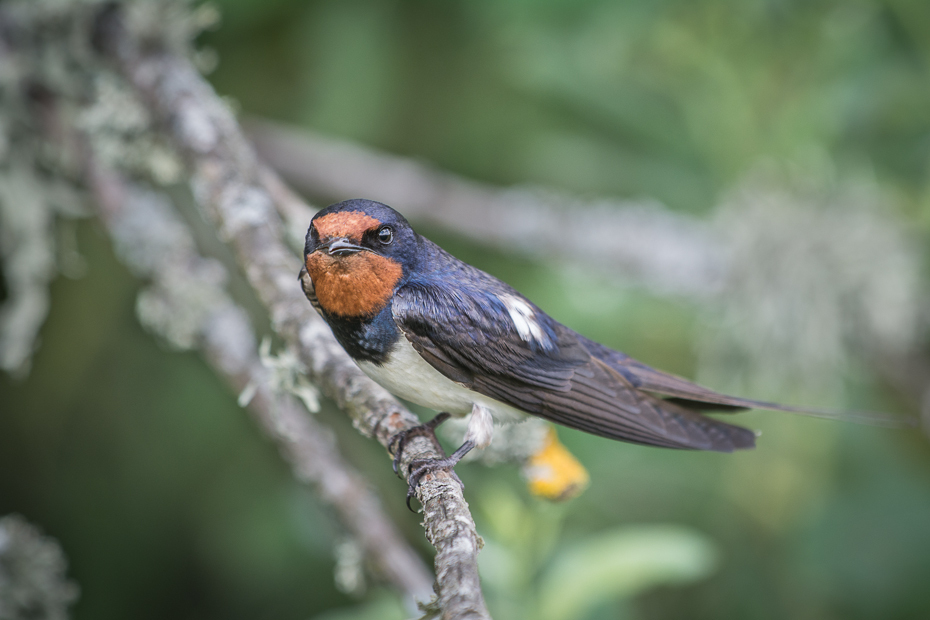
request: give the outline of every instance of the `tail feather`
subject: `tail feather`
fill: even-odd
[[[586,341],[586,346],[593,355],[628,379],[636,388],[663,396],[666,401],[691,410],[730,413],[751,409],[762,409],[786,412],[811,417],[893,428],[907,428],[916,426],[918,422],[914,418],[875,412],[850,412],[791,406],[775,403],[731,396],[714,391],[672,374],[652,368],[630,357],[592,341]]]

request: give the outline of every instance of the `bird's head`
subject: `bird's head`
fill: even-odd
[[[306,272],[321,307],[328,314],[351,318],[362,318],[374,316],[387,304],[396,289],[408,274],[416,259],[417,237],[404,217],[388,206],[373,201],[354,199],[331,205],[317,213],[312,220],[306,236],[304,255]]]

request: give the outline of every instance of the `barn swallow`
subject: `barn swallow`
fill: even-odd
[[[708,411],[729,412],[758,408],[832,417],[836,415],[725,395],[656,369],[587,338],[557,322],[508,284],[454,257],[414,231],[402,215],[382,203],[356,199],[331,205],[314,215],[307,234],[300,280],[305,294],[332,329],[335,337],[363,372],[395,395],[442,413],[416,431],[429,433],[449,416],[470,416],[462,446],[446,459],[411,464],[407,504],[422,474],[436,468],[451,469],[470,449],[488,446],[495,424],[522,420],[528,414],[610,439],[651,446],[725,452],[755,447],[756,432],[704,415]],[[403,436],[395,451],[395,470],[403,447]]]

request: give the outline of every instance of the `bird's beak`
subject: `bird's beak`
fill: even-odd
[[[315,251],[325,251],[332,256],[345,256],[365,250],[365,248],[355,244],[343,237],[329,240],[320,244]]]

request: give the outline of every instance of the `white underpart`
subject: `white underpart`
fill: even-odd
[[[524,420],[527,414],[506,404],[469,389],[445,377],[421,357],[406,338],[401,336],[391,351],[386,362],[380,366],[367,362],[358,362],[359,367],[371,378],[397,396],[426,407],[460,417],[471,414],[465,438],[474,441],[477,448],[485,447],[490,443],[493,433],[493,422],[508,423]]]
[[[500,295],[500,299],[504,304],[507,310],[520,338],[527,342],[534,341],[546,350],[552,346],[550,340],[536,319],[534,309],[523,300],[513,295]]]

